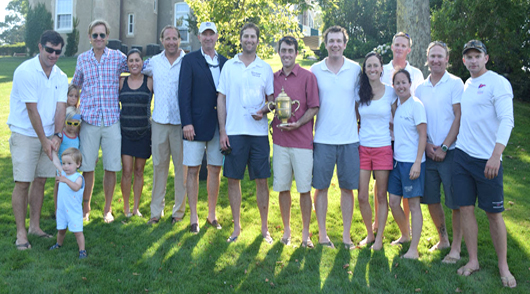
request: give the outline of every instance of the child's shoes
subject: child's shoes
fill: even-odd
[[[50,247],[49,250],[52,250],[61,248],[62,246],[57,243],[56,244]]]
[[[82,259],[87,258],[87,251],[85,250],[80,250],[79,253],[79,259]]]

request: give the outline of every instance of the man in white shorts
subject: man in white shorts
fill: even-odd
[[[183,165],[188,166],[187,179],[187,192],[190,210],[190,232],[197,234],[200,230],[197,211],[199,174],[205,149],[207,153],[208,173],[207,184],[209,213],[206,221],[216,229],[222,228],[217,219],[215,211],[218,195],[221,169],[223,157],[220,151],[217,111],[217,87],[221,70],[227,59],[216,52],[215,47],[218,37],[216,25],[212,22],[204,22],[200,25],[198,38],[201,43],[201,48],[194,52],[187,54],[182,60],[179,83],[179,104],[184,137],[183,147],[184,151]]]
[[[464,85],[461,79],[451,74],[446,70],[449,60],[449,50],[445,42],[435,41],[430,43],[427,49],[427,64],[431,72],[428,78],[416,88],[416,95],[423,103],[426,111],[427,121],[426,168],[424,194],[421,200],[421,204],[427,204],[432,219],[439,235],[439,242],[432,247],[430,251],[439,250],[451,247],[451,251],[441,262],[446,263],[456,263],[460,258],[462,235],[460,227],[460,211],[453,196],[451,181],[453,160],[456,138],[459,131],[461,110],[460,103]],[[443,183],[445,201],[445,205],[452,210],[453,244],[449,240],[445,220],[444,210],[441,204],[441,198],[440,187]]]
[[[503,286],[513,288],[518,284],[509,269],[507,261],[507,231],[502,215],[504,207],[502,154],[507,144],[514,125],[513,106],[513,93],[511,85],[504,77],[485,68],[489,58],[485,45],[477,40],[471,40],[465,44],[463,51],[463,61],[471,76],[465,83],[464,90],[461,101],[461,122],[455,150],[452,178],[455,196],[461,212],[461,222],[464,238],[469,255],[469,262],[457,270],[458,275],[468,276],[479,269],[477,246],[478,227],[474,212],[476,202],[478,198],[478,207],[485,211],[489,222],[489,229],[498,259],[498,266]]]
[[[14,72],[12,89],[10,97],[10,110],[7,122],[12,134],[9,141],[15,185],[12,195],[12,204],[17,230],[15,245],[18,250],[24,250],[32,248],[27,237],[27,233],[46,238],[53,237],[40,229],[40,219],[46,178],[56,176],[56,170],[52,162],[52,153],[59,149],[64,125],[68,86],[68,80],[66,74],[55,65],[64,45],[64,41],[58,32],[48,30],[40,36],[39,55],[22,63]],[[26,233],[25,220],[27,211],[28,197],[30,208],[30,224]]]
[[[86,184],[83,196],[83,216],[85,220],[89,220],[90,205],[94,183],[94,172],[100,149],[102,149],[104,174],[103,186],[105,197],[105,204],[103,218],[106,223],[114,221],[111,205],[116,183],[116,172],[121,171],[121,132],[119,119],[120,115],[119,96],[119,78],[121,73],[128,70],[125,55],[119,51],[107,48],[107,43],[110,32],[110,28],[107,22],[102,20],[95,20],[89,24],[88,35],[92,48],[78,56],[76,67],[72,82],[81,88],[79,109],[81,113],[82,123],[79,136],[80,140],[80,150],[83,156],[81,169]]]
[[[164,51],[150,59],[145,66],[144,73],[153,77],[153,85],[155,94],[152,118],[152,142],[153,182],[151,208],[151,215],[148,224],[152,225],[158,223],[164,214],[166,187],[169,169],[170,155],[172,159],[174,168],[174,203],[172,211],[172,224],[182,221],[185,213],[186,181],[186,169],[183,164],[183,138],[180,113],[179,108],[178,89],[180,73],[180,69],[185,52],[179,48],[181,39],[179,30],[174,26],[168,25],[161,30],[160,41],[164,47]]]
[[[223,174],[228,180],[228,193],[234,224],[234,231],[226,242],[232,242],[236,241],[241,231],[240,212],[242,199],[240,181],[244,178],[245,170],[248,164],[249,178],[256,181],[256,198],[261,220],[261,232],[264,239],[267,243],[272,244],[273,240],[268,230],[268,220],[269,192],[267,180],[271,175],[270,166],[270,150],[268,138],[268,121],[264,113],[268,112],[265,102],[273,100],[273,75],[272,68],[256,55],[256,51],[259,41],[260,30],[254,23],[247,23],[240,29],[240,40],[243,52],[238,54],[232,59],[226,62],[220,77],[218,88],[218,112],[220,144],[224,154]]]
[[[359,141],[355,102],[358,95],[357,88],[361,67],[355,62],[343,56],[348,39],[347,31],[339,26],[334,26],[327,29],[324,33],[324,40],[328,54],[324,60],[313,65],[310,70],[315,74],[318,83],[320,107],[316,122],[314,142],[313,180],[312,184],[315,189],[315,207],[319,229],[319,243],[330,248],[336,248],[327,235],[326,226],[326,218],[328,202],[328,191],[335,167],[337,165],[337,175],[341,192],[341,205],[343,224],[343,242],[346,249],[351,250],[355,248],[350,232],[353,214],[354,202],[353,190],[358,188],[360,168],[359,157]]]
[[[272,121],[273,135],[273,163],[274,173],[273,190],[279,192],[279,202],[284,228],[284,234],[280,242],[286,245],[290,245],[291,235],[290,221],[291,203],[291,190],[293,174],[295,178],[297,190],[300,194],[300,205],[303,225],[301,246],[310,248],[314,247],[309,235],[309,229],[311,214],[311,182],[313,163],[313,119],[319,108],[318,86],[315,75],[296,64],[296,58],[298,54],[298,42],[293,36],[285,36],[278,42],[278,51],[283,67],[274,74],[274,96],[277,98],[283,90],[293,101],[298,101],[298,105],[294,103],[291,109],[291,116],[286,125],[282,124],[276,115]]]

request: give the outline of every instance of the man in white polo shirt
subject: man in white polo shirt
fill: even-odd
[[[315,207],[319,229],[319,243],[330,248],[336,248],[327,235],[326,226],[326,218],[328,202],[328,191],[335,167],[337,165],[337,175],[341,192],[341,206],[343,222],[343,242],[346,249],[351,250],[356,247],[351,239],[350,233],[354,204],[353,189],[358,189],[360,168],[358,148],[359,144],[355,103],[358,94],[356,90],[361,69],[357,63],[342,56],[348,40],[347,30],[339,26],[334,26],[327,29],[324,33],[324,40],[328,54],[324,60],[313,65],[311,69],[317,79],[319,93],[320,107],[316,122],[314,141],[313,184],[315,191]]]
[[[485,68],[489,58],[485,45],[477,40],[471,40],[465,44],[463,51],[463,61],[471,76],[465,83],[464,90],[461,101],[461,122],[455,150],[452,179],[454,190],[454,195],[461,212],[461,222],[464,238],[469,255],[469,260],[467,264],[458,269],[457,274],[464,276],[468,276],[479,269],[477,250],[477,241],[478,227],[474,212],[475,204],[478,197],[478,207],[485,211],[488,218],[490,233],[498,259],[498,265],[502,283],[506,287],[514,288],[518,284],[509,269],[507,261],[507,235],[506,228],[502,215],[504,207],[502,154],[507,144],[514,125],[513,106],[513,93],[511,85],[504,77]]]
[[[17,249],[22,250],[30,249],[32,245],[28,242],[27,233],[31,234],[46,238],[52,238],[40,228],[40,219],[46,178],[56,176],[56,170],[52,162],[52,153],[57,151],[60,146],[65,119],[68,84],[67,76],[55,65],[64,45],[64,41],[58,32],[47,30],[40,36],[39,54],[35,57],[22,63],[14,72],[12,89],[10,97],[10,110],[7,123],[12,133],[9,141],[15,185],[12,195],[12,205],[16,223],[17,233],[15,245]],[[28,194],[30,207],[30,226],[26,233],[25,220],[28,202]]]
[[[407,56],[411,51],[412,41],[411,37],[407,34],[403,32],[399,32],[394,35],[392,43],[391,48],[393,55],[393,59],[388,64],[384,65],[383,70],[383,74],[381,80],[384,84],[392,85],[392,79],[394,72],[399,69],[403,68],[409,72],[411,76],[412,81],[411,88],[411,93],[414,97],[415,90],[424,80],[423,72],[417,68],[411,65],[407,60]]]
[[[451,181],[453,159],[456,139],[460,124],[460,103],[464,85],[461,79],[451,74],[446,70],[449,60],[449,50],[445,42],[435,41],[430,43],[427,49],[427,63],[431,73],[427,79],[416,88],[416,95],[422,102],[425,108],[427,119],[426,172],[425,177],[425,188],[421,203],[428,205],[429,211],[439,235],[439,242],[432,247],[430,251],[439,250],[451,247],[451,251],[441,262],[446,263],[456,263],[460,258],[462,235],[460,227],[460,211],[453,196]],[[444,185],[445,205],[452,210],[453,244],[450,243],[446,229],[444,212],[441,202],[440,184]]]
[[[247,23],[240,29],[240,41],[243,52],[226,62],[221,73],[219,84],[217,89],[219,93],[217,103],[219,124],[220,144],[224,154],[223,174],[228,180],[228,192],[234,223],[234,231],[226,242],[232,242],[236,241],[241,231],[240,213],[242,197],[240,183],[244,176],[245,170],[248,162],[249,178],[256,181],[256,197],[261,219],[261,232],[264,239],[267,243],[272,244],[273,240],[269,233],[267,222],[268,218],[269,192],[267,180],[271,175],[270,166],[270,150],[268,138],[268,118],[264,115],[267,111],[266,100],[272,101],[274,92],[272,68],[257,56],[256,51],[259,41],[260,30],[254,23]]]
[[[174,168],[174,197],[175,201],[172,212],[172,224],[182,221],[185,213],[186,179],[186,169],[183,165],[183,137],[179,107],[178,90],[181,62],[186,52],[179,48],[181,38],[179,31],[175,26],[169,25],[162,29],[160,36],[161,43],[164,47],[164,51],[150,59],[143,72],[153,77],[153,85],[155,94],[154,103],[154,109],[152,115],[152,140],[153,182],[151,208],[151,215],[148,224],[152,225],[158,223],[164,214],[165,198],[170,156],[172,157]]]

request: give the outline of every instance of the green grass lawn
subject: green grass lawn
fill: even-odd
[[[445,265],[440,262],[448,250],[432,253],[427,250],[437,242],[437,233],[425,207],[423,208],[424,222],[422,237],[419,245],[420,259],[416,261],[399,259],[409,246],[393,247],[390,242],[399,237],[399,230],[390,213],[384,239],[384,249],[376,253],[366,248],[350,251],[341,248],[342,230],[338,184],[335,177],[330,188],[327,224],[330,238],[338,246],[336,250],[318,246],[311,250],[298,247],[301,241],[301,219],[297,194],[293,192],[292,225],[292,246],[283,246],[279,241],[282,235],[282,225],[278,203],[278,193],[272,191],[272,177],[269,181],[270,189],[269,228],[275,241],[272,245],[262,242],[259,217],[255,197],[255,185],[246,178],[242,183],[242,234],[236,243],[228,245],[225,241],[232,231],[232,219],[227,193],[227,181],[222,179],[217,210],[218,218],[224,229],[219,231],[207,226],[206,184],[201,181],[198,207],[201,231],[197,236],[189,233],[189,213],[182,222],[172,226],[170,216],[173,203],[173,173],[171,167],[167,187],[165,216],[160,223],[152,227],[146,225],[147,218],[124,218],[119,183],[121,178],[119,173],[112,207],[116,220],[111,224],[105,224],[102,219],[104,200],[102,185],[103,173],[101,163],[97,167],[90,222],[86,224],[84,230],[88,259],[78,261],[77,244],[72,233],[68,233],[62,249],[54,251],[47,251],[56,239],[41,239],[30,235],[32,250],[16,251],[14,244],[16,233],[11,204],[11,194],[14,186],[8,141],[10,132],[6,124],[9,108],[9,100],[13,70],[25,59],[6,57],[0,59],[0,198],[0,293],[228,293],[232,292],[253,293],[353,293],[417,293],[495,293],[499,292],[530,293],[530,172],[530,105],[515,100],[515,127],[504,155],[504,183],[506,210],[503,214],[508,229],[508,261],[519,287],[513,290],[503,289],[498,273],[496,256],[489,234],[487,220],[484,211],[476,210],[479,227],[478,241],[481,270],[469,277],[459,277],[455,270],[467,262],[467,252],[463,243],[462,260],[454,265]],[[48,180],[40,225],[47,232],[56,234],[53,212],[53,180]],[[140,211],[148,217],[152,184],[152,163],[149,159],[146,166],[144,191]],[[352,228],[352,240],[357,243],[367,235],[356,203]],[[75,58],[61,58],[58,64],[71,79],[75,66]],[[318,229],[315,215],[312,213],[311,225],[312,241],[318,243]],[[275,71],[281,67],[279,57],[268,60]],[[451,237],[451,221],[449,217],[446,222]],[[306,67],[311,64],[303,61]]]

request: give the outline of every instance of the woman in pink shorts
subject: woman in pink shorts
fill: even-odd
[[[388,214],[387,189],[389,173],[393,166],[393,158],[389,125],[391,114],[391,106],[397,99],[395,92],[391,86],[383,84],[380,80],[383,70],[383,63],[382,58],[377,52],[370,52],[365,57],[362,68],[357,106],[360,122],[359,138],[360,142],[359,152],[360,162],[360,172],[358,198],[361,214],[367,230],[367,237],[360,242],[361,246],[374,243],[371,248],[379,251],[382,247],[382,239]],[[378,210],[376,214],[378,218],[379,228],[377,236],[375,236],[372,227],[372,209],[369,202],[369,184],[372,170],[376,177]]]

